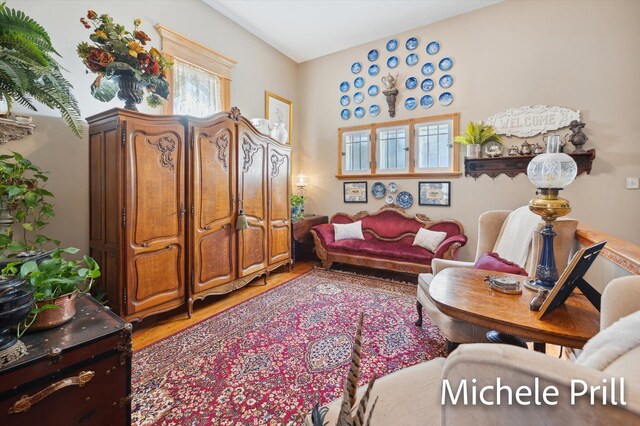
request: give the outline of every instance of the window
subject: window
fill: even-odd
[[[452,143],[454,136],[459,135],[459,113],[444,115],[350,127],[339,129],[339,157],[337,178],[342,179],[377,177],[402,178],[459,176],[459,145]]]
[[[368,172],[370,169],[370,131],[356,131],[354,132],[348,132],[343,135],[344,140],[343,144],[344,150],[342,153],[343,161],[343,169],[346,173],[359,172]]]
[[[167,114],[184,114],[196,116],[207,116],[223,110],[230,110],[230,90],[231,72],[236,61],[221,54],[162,25],[155,25],[161,37],[163,53],[174,62],[174,66],[168,73],[171,94],[164,111]]]
[[[377,171],[382,173],[387,172],[408,171],[409,155],[408,130],[408,126],[400,127],[383,127],[377,128],[377,136],[376,140],[377,144]]]

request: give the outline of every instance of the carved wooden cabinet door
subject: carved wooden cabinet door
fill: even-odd
[[[178,305],[184,302],[185,216],[186,211],[185,188],[184,125],[177,119],[169,118],[153,120],[141,120],[131,119],[123,122],[126,138],[124,142],[125,158],[125,173],[123,221],[125,225],[125,248],[127,283],[124,296],[127,316],[156,307],[165,308],[170,305]]]
[[[267,153],[268,142],[266,137],[257,133],[249,128],[244,122],[240,121],[238,125],[238,199],[239,208],[243,210],[248,220],[248,228],[238,232],[238,278],[266,269],[267,263]]]
[[[268,165],[269,169],[268,178],[268,191],[269,235],[268,251],[269,265],[290,259],[291,245],[290,200],[290,149],[278,146],[272,143],[269,146],[268,159],[269,157]]]
[[[190,135],[192,143],[190,165],[192,224],[189,237],[191,250],[192,291],[196,293],[236,279],[235,257],[236,253],[235,207],[236,173],[235,148],[235,125],[229,118],[216,118],[213,122],[193,121],[189,123]]]

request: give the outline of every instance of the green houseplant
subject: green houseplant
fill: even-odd
[[[501,142],[501,136],[495,133],[495,129],[492,125],[487,125],[481,122],[476,123],[472,122],[469,122],[466,131],[463,135],[457,136],[452,140],[455,142],[467,146],[467,158],[480,158],[480,149],[482,145],[491,142]]]
[[[85,255],[82,260],[71,260],[63,258],[63,254],[75,254],[80,251],[76,248],[55,249],[51,254],[50,258],[39,261],[29,261],[25,263],[15,262],[8,265],[1,271],[4,276],[18,276],[26,279],[35,289],[34,295],[35,303],[30,315],[18,328],[19,337],[27,328],[40,329],[51,328],[70,320],[75,314],[75,298],[78,293],[85,293],[89,291],[95,279],[101,275],[99,266],[93,258]]]
[[[53,47],[49,36],[45,29],[34,20],[27,16],[21,11],[7,8],[3,2],[0,6],[0,98],[8,104],[10,113],[14,101],[32,110],[37,111],[33,101],[35,100],[53,109],[59,110],[64,121],[78,137],[82,132],[80,110],[77,102],[71,91],[72,86],[61,73],[62,68],[53,57],[59,55]]]
[[[291,219],[296,220],[302,218],[304,215],[304,196],[300,195],[291,194],[290,199]]]

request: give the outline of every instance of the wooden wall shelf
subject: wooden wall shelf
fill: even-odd
[[[528,163],[536,156],[532,155],[519,156],[507,156],[491,158],[470,159],[465,157],[464,163],[465,165],[465,176],[470,176],[476,179],[484,174],[494,178],[501,174],[504,174],[512,178],[522,173],[526,175]],[[595,148],[585,152],[576,154],[574,153],[568,154],[576,161],[578,170],[577,174],[585,173],[590,174],[592,163],[595,158]]]

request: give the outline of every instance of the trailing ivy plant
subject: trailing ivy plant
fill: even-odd
[[[11,111],[14,101],[36,112],[34,100],[39,102],[53,109],[59,110],[64,121],[79,138],[82,134],[81,115],[77,101],[72,93],[72,86],[61,73],[62,68],[53,57],[60,56],[53,46],[46,30],[34,20],[18,10],[7,8],[4,3],[0,3],[0,98],[6,101]]]
[[[50,201],[54,195],[44,188],[48,179],[46,172],[18,153],[0,155],[0,200],[2,204],[15,218],[16,222],[20,224],[21,240],[13,240],[11,231],[7,234],[0,234],[0,255],[4,251],[18,252],[38,248],[47,243],[59,244],[59,242],[39,233],[48,223],[49,218],[54,217],[54,209]]]

